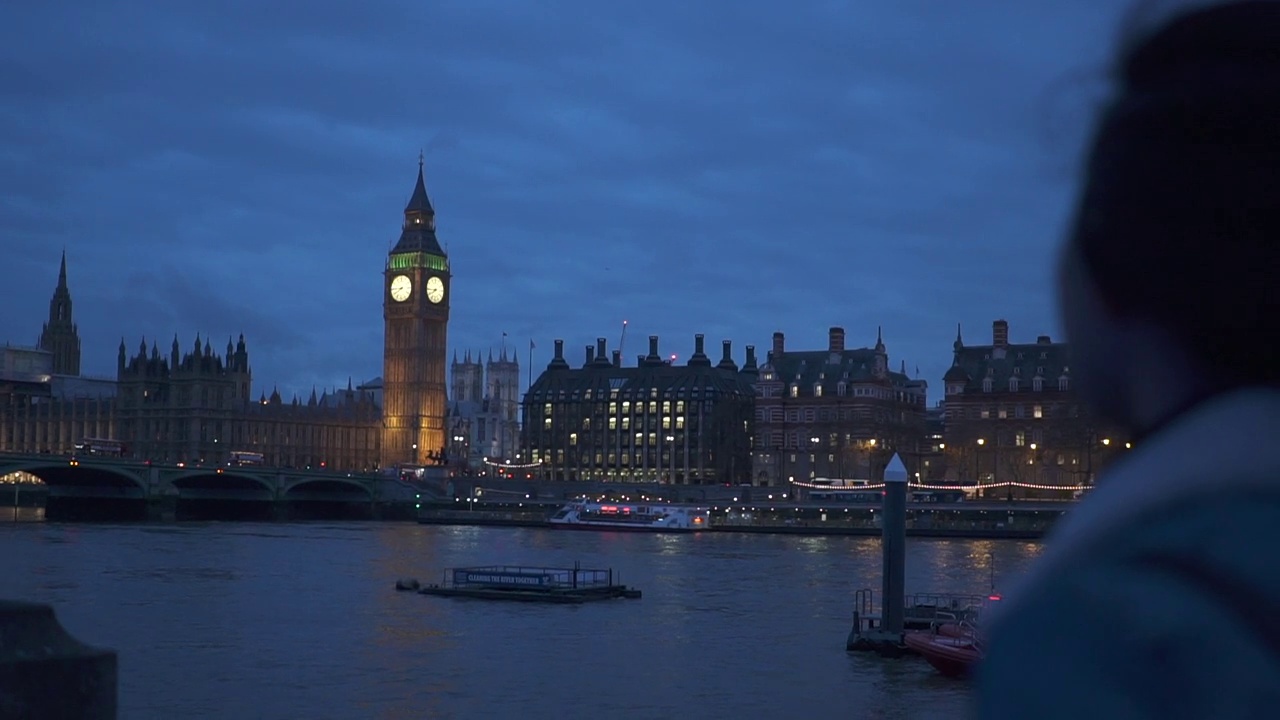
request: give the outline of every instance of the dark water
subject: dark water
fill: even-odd
[[[936,676],[920,659],[887,660],[844,651],[854,590],[879,584],[879,541],[865,538],[804,538],[723,534],[678,536],[362,523],[274,524],[89,525],[0,523],[0,597],[50,602],[73,636],[119,651],[121,718],[687,718],[950,718],[963,716],[969,696],[963,684]],[[447,566],[489,563],[570,565],[575,561],[620,570],[623,582],[643,589],[645,598],[575,606],[551,606],[443,599],[393,591],[397,576],[434,580]],[[1012,541],[913,540],[909,542],[907,591],[987,592],[989,552],[994,554],[998,580],[1015,576],[1038,553],[1039,545]]]

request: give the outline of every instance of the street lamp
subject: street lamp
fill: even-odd
[[[815,435],[810,438],[811,447],[810,452],[810,479],[816,478],[817,456],[817,449],[821,439]]]

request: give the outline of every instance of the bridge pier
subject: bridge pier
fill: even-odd
[[[165,496],[147,498],[146,505],[147,520],[153,522],[176,522],[177,518],[177,497],[167,495]]]
[[[281,499],[277,499],[271,503],[272,520],[275,522],[287,522],[292,519],[292,514],[289,502]]]
[[[114,651],[87,646],[70,636],[58,621],[49,605],[11,601],[0,601],[0,636],[6,640],[0,646],[0,716],[8,718],[85,718],[97,720],[114,720],[117,716],[117,658]]]

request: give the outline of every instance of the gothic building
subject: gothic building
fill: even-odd
[[[748,345],[745,364],[740,370],[732,357],[730,341],[725,341],[723,358],[716,364],[705,354],[703,335],[696,335],[694,353],[683,367],[661,358],[656,335],[649,338],[649,354],[638,356],[636,366],[625,366],[617,349],[609,357],[605,338],[599,338],[595,347],[587,346],[584,365],[573,369],[563,356],[563,341],[556,339],[554,357],[523,398],[523,436],[529,462],[538,464],[537,475],[548,479],[653,482],[685,484],[742,483],[750,481],[753,391],[757,371],[754,348]]]
[[[252,399],[249,357],[243,336],[218,354],[206,337],[183,350],[176,337],[167,352],[145,341],[131,354],[122,341],[117,357],[116,378],[99,380],[80,377],[80,343],[73,317],[65,254],[38,348],[5,348],[0,366],[0,451],[68,453],[86,437],[118,440],[128,448],[127,454],[163,462],[222,463],[236,450],[262,452],[268,465],[360,471],[405,464],[427,464],[444,458],[446,447],[446,351],[451,283],[450,264],[435,234],[435,211],[426,193],[421,156],[416,183],[405,210],[401,236],[387,258],[384,271],[384,377],[359,387],[325,392],[308,400],[284,400],[277,392]],[[480,404],[474,431],[479,453],[509,454],[515,446],[519,366],[504,356],[490,362],[474,396]]]
[[[163,462],[224,464],[233,450],[262,452],[268,466],[321,467],[350,471],[370,471],[378,468],[381,418],[374,391],[363,388],[329,392],[308,401],[283,402],[278,393],[252,401],[249,355],[243,335],[235,344],[228,338],[225,354],[215,353],[209,341],[198,338],[184,353],[176,336],[166,354],[143,341],[132,355],[122,341],[118,349],[116,378],[100,379],[57,373],[57,369],[80,371],[79,342],[72,316],[64,256],[40,348],[5,347],[0,355],[0,452],[69,454],[82,439],[97,438],[121,441],[128,456]]]
[[[50,311],[48,321],[44,324],[39,340],[39,347],[51,353],[53,358],[53,373],[58,375],[75,376],[80,375],[80,364],[81,346],[77,328],[72,319],[72,301],[67,283],[66,266],[66,255],[64,250],[61,260],[58,282],[50,302]]]
[[[153,342],[149,352],[145,340],[130,358],[122,341],[118,355],[117,435],[132,456],[165,463],[225,464],[233,450],[261,452],[268,466],[325,468],[350,471],[370,471],[377,468],[380,415],[371,395],[351,389],[316,396],[314,390],[309,401],[284,402],[277,391],[251,401],[251,373],[248,350],[242,335],[234,345],[228,338],[225,355],[216,353],[207,339],[197,337],[191,350],[183,354],[176,336],[166,357]]]
[[[145,339],[131,358],[122,339],[117,354],[117,413],[118,439],[126,443],[132,455],[160,462],[225,462],[227,453],[237,449],[232,442],[232,429],[248,405],[251,378],[247,350],[242,335],[236,348],[229,338],[225,357],[215,354],[207,338],[202,342],[197,334],[191,350],[184,354],[175,335],[167,356],[162,356],[156,343],[152,342],[149,353]]]
[[[384,273],[384,354],[381,465],[386,467],[423,464],[441,459],[446,451],[445,425],[447,412],[446,365],[447,327],[451,297],[449,261],[436,236],[435,213],[426,191],[420,157],[416,185],[405,209],[401,237],[389,254]]]
[[[448,457],[451,465],[471,471],[482,470],[486,459],[495,462],[515,462],[520,452],[519,410],[520,404],[520,368],[514,352],[509,355],[505,344],[497,358],[489,351],[487,361],[482,363],[478,352],[474,358],[468,350],[460,362],[455,354],[450,367],[452,380],[450,405]]]
[[[1132,446],[1125,434],[1096,420],[1076,395],[1071,374],[1068,345],[1041,334],[1034,343],[1010,343],[1008,322],[996,319],[992,327],[992,343],[984,345],[966,345],[958,329],[953,348],[953,364],[945,375],[944,436],[949,478],[962,481],[1011,482],[1023,485],[1082,485],[1091,483],[1096,470],[1106,461]],[[1015,496],[1034,488],[1019,488]]]
[[[0,354],[0,452],[47,453],[68,451],[82,438],[114,438],[116,433],[115,408],[115,387],[112,381],[80,377],[80,339],[73,319],[71,298],[67,283],[65,251],[62,256],[57,284],[50,302],[50,311],[41,333],[37,348],[6,346]]]
[[[271,465],[283,467],[314,468],[367,472],[379,468],[381,425],[381,412],[372,393],[361,388],[353,388],[349,379],[346,390],[329,390],[317,396],[315,389],[305,403],[296,398],[286,404],[275,389],[269,398],[264,396],[249,406],[241,421],[233,426],[232,443],[238,449],[250,449],[263,453]]]
[[[773,346],[756,385],[756,438],[753,473],[756,485],[787,486],[793,481],[805,482],[820,479],[877,479],[894,453],[900,454],[911,473],[922,472],[926,430],[926,381],[908,377],[904,363],[900,371],[891,371],[887,349],[879,332],[873,348],[846,349],[844,328],[832,327],[828,333],[828,348],[815,350],[787,350],[783,333],[773,333]]]

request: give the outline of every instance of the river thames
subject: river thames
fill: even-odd
[[[880,583],[879,539],[718,534],[664,535],[362,523],[110,525],[18,522],[1,525],[0,597],[49,603],[75,638],[119,651],[120,718],[688,718],[962,718],[970,698],[965,684],[938,676],[918,657],[892,660],[844,651],[855,590]],[[620,571],[622,582],[642,589],[644,598],[569,606],[445,599],[393,591],[399,576],[437,582],[444,567],[492,563],[570,566],[575,562]],[[998,586],[1009,584],[1041,550],[1038,542],[918,539],[908,541],[907,592],[987,593],[992,557]]]

